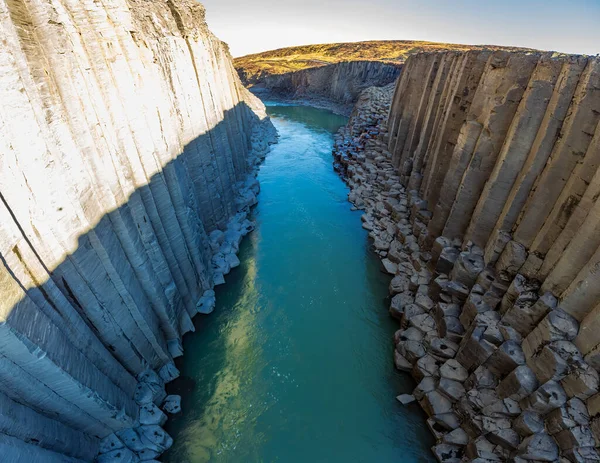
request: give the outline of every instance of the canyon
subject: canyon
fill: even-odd
[[[420,54],[409,57],[393,93],[388,89],[369,89],[362,94],[347,127],[339,133],[335,148],[336,166],[352,189],[348,199],[365,212],[362,226],[369,231],[385,271],[392,275],[390,314],[402,324],[394,336],[396,368],[409,372],[419,382],[412,395],[399,395],[402,404],[417,400],[429,416],[428,424],[439,443],[432,448],[439,461],[598,461],[600,436],[598,303],[598,161],[600,154],[600,58],[492,50]]]
[[[484,50],[530,51],[519,47],[502,47],[490,45],[471,45],[402,40],[351,42],[349,43],[319,44],[285,48],[234,58],[234,65],[243,83],[254,93],[264,99],[296,104],[303,104],[328,109],[340,114],[349,116],[361,92],[370,87],[382,87],[396,82],[403,65],[410,56],[423,52]]]
[[[421,447],[430,440],[419,432],[427,426],[435,440],[433,455],[440,463],[504,461],[600,461],[600,274],[600,58],[513,48],[404,41],[298,47],[232,60],[227,47],[207,29],[204,8],[194,0],[0,0],[0,288],[0,453],[4,462],[155,462],[174,445],[166,425],[182,443],[167,454],[168,461],[224,459],[313,458],[317,441],[324,459],[431,459]],[[179,365],[187,372],[213,372],[193,391],[194,400],[170,392],[182,381]],[[294,400],[245,421],[251,406],[283,402],[287,395]],[[299,104],[326,107],[351,117],[335,136],[331,135],[346,120]],[[244,84],[261,96],[297,105],[266,107]],[[230,425],[248,421],[260,431],[246,435]],[[243,390],[236,408],[221,408],[233,391]],[[257,208],[260,168],[265,187],[264,202]],[[199,333],[185,337],[192,350],[184,359],[183,336],[199,328]],[[221,358],[229,358],[239,370],[221,368]],[[207,411],[198,432],[196,414]],[[333,174],[331,162],[350,190]],[[189,443],[178,427],[192,433]],[[274,446],[264,435],[278,436]]]
[[[172,440],[162,429],[167,414],[178,410],[178,397],[166,397],[164,384],[179,375],[172,360],[182,354],[181,337],[193,329],[192,316],[212,311],[214,304],[213,286],[224,282],[224,275],[239,263],[235,255],[242,237],[254,228],[247,215],[259,191],[255,170],[276,136],[262,104],[241,85],[225,45],[208,31],[203,7],[195,1],[72,1],[0,1],[0,133],[1,248],[0,399],[0,451],[3,461],[56,462],[96,461],[107,462],[151,461],[171,445]]]

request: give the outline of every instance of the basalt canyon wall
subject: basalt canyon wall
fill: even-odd
[[[360,93],[368,87],[377,86],[384,86],[395,81],[400,73],[401,65],[372,61],[349,61],[277,75],[270,75],[260,78],[258,82],[251,87],[253,92],[266,98],[271,98],[295,100],[304,100],[314,105],[329,106],[333,103],[333,109],[340,113],[349,114]]]
[[[429,416],[428,422],[439,443],[433,449],[439,461],[600,461],[600,399],[599,389],[600,351],[600,96],[600,58],[503,51],[473,51],[418,54],[407,59],[393,97],[373,88],[363,94],[349,124],[339,135],[335,146],[336,165],[352,188],[349,199],[365,212],[362,225],[369,230],[386,271],[394,276],[390,286],[392,315],[403,325],[394,337],[396,368],[411,372],[419,383],[412,396],[398,396],[401,402],[417,399]]]
[[[259,191],[254,169],[275,136],[262,104],[240,84],[226,46],[207,30],[203,7],[193,0],[0,0],[0,288],[0,459],[4,462],[92,462],[122,462],[151,461],[171,445],[171,439],[161,428],[167,412],[178,410],[177,397],[165,398],[164,384],[178,375],[172,359],[182,354],[182,334],[194,329],[192,318],[198,313],[210,313],[214,304],[213,288],[238,261],[235,254],[242,237],[254,227],[246,216]]]

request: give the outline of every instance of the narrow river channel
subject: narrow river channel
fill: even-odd
[[[432,462],[429,448],[433,443],[418,405],[401,406],[395,399],[396,394],[412,392],[413,380],[394,370],[391,352],[393,331],[399,327],[387,314],[388,277],[380,272],[378,258],[370,251],[366,231],[361,228],[360,212],[352,212],[347,201],[347,188],[332,169],[333,135],[346,119],[326,111],[300,106],[269,106],[269,113],[281,137],[260,169],[261,194],[254,212],[257,228],[242,244],[240,254],[241,266],[228,275],[226,285],[217,288],[217,306],[213,315],[196,318],[196,333],[185,336],[185,354],[180,363],[181,377],[170,386],[170,393],[182,394],[183,413],[170,418],[166,428],[176,441],[163,461],[171,463],[230,462],[250,463],[343,462]]]

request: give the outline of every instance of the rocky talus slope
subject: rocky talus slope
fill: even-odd
[[[600,58],[500,51],[418,54],[408,59],[393,96],[381,89],[370,89],[362,95],[348,126],[339,133],[335,148],[336,165],[351,187],[350,199],[357,208],[364,209],[363,226],[369,230],[386,271],[392,275],[390,313],[402,324],[394,339],[396,368],[412,373],[418,383],[413,395],[429,415],[428,424],[439,443],[432,448],[439,461],[599,461],[600,429],[599,371],[600,367],[600,232]],[[403,403],[414,399],[410,396],[398,396]]]
[[[223,283],[225,274],[239,263],[236,254],[241,238],[254,227],[247,217],[259,189],[254,172],[275,134],[261,103],[241,86],[226,47],[206,29],[203,7],[194,0],[0,0],[0,288],[0,459],[4,462],[91,462],[121,462],[154,461],[173,441],[161,428],[167,413],[178,411],[178,397],[165,397],[164,384],[178,375],[172,359],[182,354],[181,336],[194,329],[193,316],[210,312],[214,305],[213,285]]]

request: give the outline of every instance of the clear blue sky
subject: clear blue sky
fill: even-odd
[[[229,44],[233,55],[238,56],[292,45],[386,39],[410,39],[457,43],[510,45],[593,55],[600,53],[600,0],[478,0],[300,0],[200,0],[206,8],[209,27],[220,38]]]

